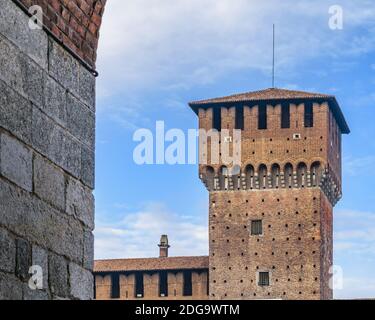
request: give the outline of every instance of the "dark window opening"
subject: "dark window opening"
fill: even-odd
[[[259,106],[258,119],[258,129],[262,130],[267,129],[267,109],[266,105],[261,105]]]
[[[242,130],[244,129],[244,110],[243,106],[236,108],[235,121],[235,129]]]
[[[262,220],[255,220],[251,221],[251,234],[254,235],[262,235],[263,231],[262,230]]]
[[[117,273],[115,273],[111,275],[111,298],[114,299],[119,299],[120,297],[120,291],[119,274]]]
[[[213,129],[215,129],[219,131],[221,131],[221,108],[213,108]]]
[[[167,272],[165,271],[161,271],[159,274],[159,295],[162,297],[167,297],[168,295],[168,279]]]
[[[183,296],[192,296],[192,272],[190,271],[184,271],[183,276]]]
[[[281,117],[281,128],[290,128],[290,105],[288,104],[282,104]]]
[[[96,300],[96,278],[94,275],[94,286],[93,290],[94,300]]]
[[[138,271],[135,275],[135,297],[138,298],[142,298],[144,295],[144,286],[143,277],[143,273],[139,272]]]
[[[304,118],[305,127],[313,127],[314,122],[313,111],[313,107],[312,103],[305,103],[305,107]]]
[[[261,286],[268,286],[270,285],[269,278],[269,272],[259,272],[259,280],[258,285]]]

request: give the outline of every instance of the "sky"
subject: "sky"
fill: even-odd
[[[139,142],[132,141],[136,129],[145,128],[154,132],[156,121],[164,120],[166,129],[178,128],[186,131],[197,127],[197,119],[186,103],[190,101],[262,89],[271,87],[272,53],[272,24],[276,24],[276,87],[334,94],[343,110],[352,132],[343,137],[343,198],[334,209],[334,264],[343,268],[344,288],[335,291],[335,298],[375,297],[375,141],[374,110],[375,96],[375,8],[372,0],[333,1],[277,0],[140,0],[135,1],[109,0],[107,4],[100,38],[97,67],[100,74],[97,81],[96,184],[96,206],[95,255],[96,259],[158,256],[157,244],[161,234],[168,234],[172,245],[170,255],[208,255],[208,194],[198,178],[197,165],[137,165],[133,159],[133,151]],[[342,10],[342,28],[332,28],[331,5],[339,5]]]

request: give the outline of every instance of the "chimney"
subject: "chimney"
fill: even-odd
[[[159,256],[160,258],[164,258],[168,257],[168,248],[170,247],[168,243],[168,236],[166,235],[162,235],[160,240],[160,244],[158,245],[160,249],[160,253]]]

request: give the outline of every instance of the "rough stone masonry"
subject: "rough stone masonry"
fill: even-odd
[[[95,97],[95,79],[94,72],[96,52],[100,24],[106,0],[80,0],[22,1],[0,0],[0,299],[91,299],[93,295],[93,253],[94,203],[92,192],[94,185]],[[39,4],[43,10],[44,29],[30,29],[27,8]]]

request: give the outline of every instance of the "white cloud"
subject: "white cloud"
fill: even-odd
[[[343,163],[344,163],[343,167],[346,174],[351,176],[362,175],[364,171],[365,173],[366,171],[366,176],[374,174],[372,168],[374,168],[375,164],[375,156],[371,155],[367,156],[359,157],[356,157],[348,156],[343,159]]]
[[[165,205],[155,203],[147,205],[141,210],[133,213],[131,212],[124,213],[123,218],[119,220],[108,223],[102,222],[97,223],[98,226],[95,231],[95,259],[117,258],[152,257],[158,256],[158,249],[157,244],[162,234],[168,234],[171,247],[170,252],[172,256],[199,255],[208,255],[208,228],[206,223],[202,221],[197,221],[191,217],[185,217],[169,211]]]

